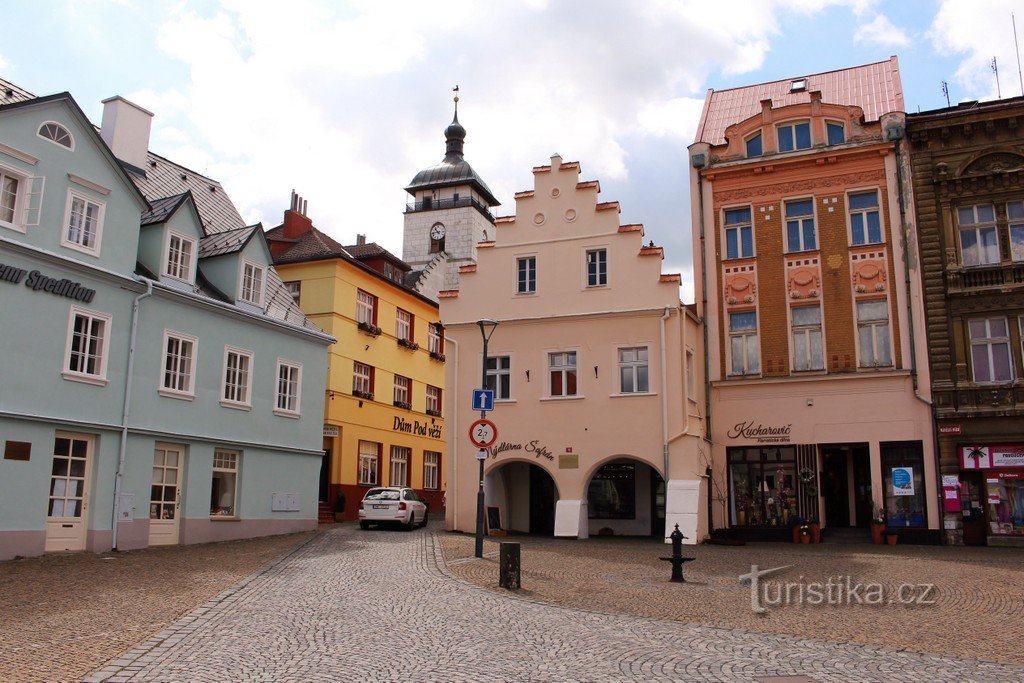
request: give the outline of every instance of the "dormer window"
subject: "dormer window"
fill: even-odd
[[[781,152],[788,152],[796,150],[809,149],[811,146],[810,125],[809,121],[800,121],[796,122],[790,122],[777,127],[778,141],[778,150]]]
[[[807,87],[807,83],[806,79],[795,79],[791,81],[790,92],[796,92],[805,91]]]
[[[69,150],[74,150],[74,141],[72,136],[66,128],[55,122],[44,122],[37,132],[37,136],[50,141]]]
[[[195,249],[195,241],[177,233],[170,233],[168,243],[167,257],[164,274],[169,277],[188,282],[191,281],[192,266]]]
[[[761,131],[758,131],[746,139],[745,144],[747,157],[757,157],[763,155],[763,144]]]
[[[826,123],[827,141],[829,145],[843,144],[845,141],[845,128],[842,122],[828,121]]]
[[[243,265],[240,295],[241,300],[256,306],[262,306],[264,282],[264,268],[252,262],[244,261]]]

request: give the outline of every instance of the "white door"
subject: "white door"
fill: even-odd
[[[155,450],[151,489],[149,545],[172,545],[179,543],[180,491],[180,476],[184,455],[182,446],[158,444]]]
[[[59,432],[55,436],[48,500],[45,552],[85,550],[86,545],[91,457],[94,443],[93,436]]]

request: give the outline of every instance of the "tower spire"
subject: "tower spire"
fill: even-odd
[[[454,99],[454,117],[453,122],[457,122],[458,107],[459,97],[458,95],[459,91],[459,86],[457,85],[452,89],[455,94]]]
[[[445,129],[446,143],[446,152],[445,161],[454,163],[463,160],[464,154],[464,143],[466,135],[466,129],[459,123],[457,115],[458,114],[459,90],[459,86],[457,85],[452,89],[455,94],[454,99],[454,103],[455,111],[452,123]]]

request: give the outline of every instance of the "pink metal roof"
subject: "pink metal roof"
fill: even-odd
[[[810,102],[810,91],[820,91],[824,103],[860,106],[864,111],[866,121],[876,121],[886,112],[903,111],[904,104],[897,57],[893,55],[889,60],[817,74],[793,77],[771,82],[717,91],[709,89],[697,134],[696,141],[717,145],[725,143],[724,133],[727,127],[761,112],[761,100],[771,99],[774,107]],[[791,92],[792,81],[806,78],[806,90]]]

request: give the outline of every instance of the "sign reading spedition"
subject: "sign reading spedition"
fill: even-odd
[[[96,294],[95,290],[84,287],[79,283],[65,279],[59,279],[48,277],[36,270],[28,271],[17,267],[0,264],[0,281],[16,284],[24,282],[25,286],[30,288],[34,291],[43,291],[90,304]]]

